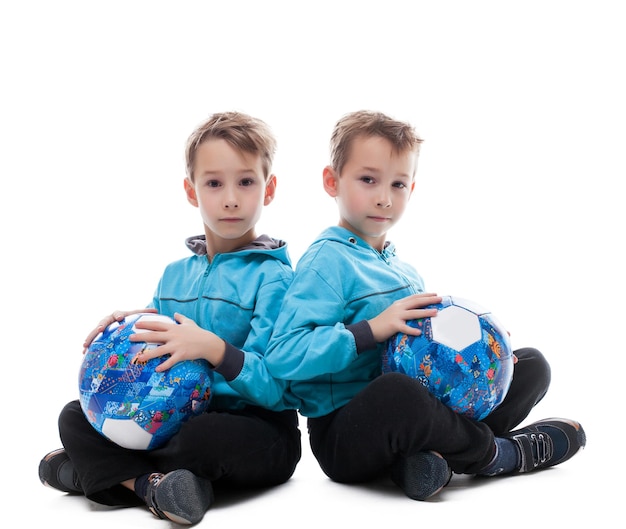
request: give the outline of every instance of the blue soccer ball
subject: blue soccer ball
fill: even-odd
[[[444,403],[458,413],[475,420],[485,419],[503,400],[509,388],[513,374],[513,354],[508,333],[492,314],[473,302],[452,296],[444,296],[441,303],[430,307],[439,309],[436,317],[409,321],[410,326],[421,329],[422,334],[417,337],[399,333],[388,340],[383,357],[383,372],[400,372],[418,380]]]
[[[161,321],[175,323],[173,319],[163,315],[150,313],[140,313],[126,317],[123,321],[113,323],[95,338],[85,354],[79,373],[79,395],[81,407],[89,423],[104,436],[122,447],[141,450],[150,450],[161,446],[175,434],[186,420],[205,411],[210,402],[213,374],[207,361],[199,360],[179,362],[169,369],[159,373],[154,369],[170,355],[162,356],[142,363],[137,361],[137,356],[140,351],[159,345],[145,342],[131,342],[128,336],[145,331],[135,328],[135,323],[141,320]]]

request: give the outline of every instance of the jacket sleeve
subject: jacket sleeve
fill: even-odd
[[[345,308],[346,303],[341,290],[341,275],[332,271],[322,274],[316,268],[306,267],[297,273],[285,297],[266,356],[266,362],[271,373],[276,377],[288,380],[306,380],[323,374],[339,372],[352,363],[358,356],[357,345],[354,334],[341,322],[346,321]]]
[[[276,409],[289,406],[280,404],[288,382],[272,377],[264,361],[266,350],[288,283],[282,278],[263,284],[259,289],[251,324],[250,332],[242,349],[227,344],[224,360],[216,369],[225,379],[231,387],[247,399],[261,406]]]

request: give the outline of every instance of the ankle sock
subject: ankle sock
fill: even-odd
[[[518,448],[515,442],[510,439],[495,437],[495,453],[493,458],[490,463],[477,473],[486,476],[493,476],[512,472],[520,467],[521,461],[521,456]]]
[[[140,476],[136,478],[134,486],[134,490],[137,496],[143,501],[145,501],[149,482],[149,478],[153,473],[149,473]]]

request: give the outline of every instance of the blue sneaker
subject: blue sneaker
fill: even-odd
[[[572,420],[559,418],[551,418],[538,421],[520,429],[511,432],[502,436],[513,441],[517,446],[521,455],[521,463],[515,473],[525,473],[557,465],[573,457],[586,443],[586,435],[580,423]]]

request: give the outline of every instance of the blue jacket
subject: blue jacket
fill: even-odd
[[[371,381],[381,374],[381,356],[383,344],[376,343],[367,320],[373,318],[398,299],[424,291],[423,280],[413,267],[399,260],[391,243],[380,253],[350,231],[340,227],[331,227],[323,232],[298,261],[294,278],[284,300],[265,359],[271,373],[276,377],[291,381],[291,393],[301,413],[309,418],[323,416],[344,405]]]
[[[282,299],[293,276],[293,272],[286,243],[262,235],[250,245],[237,251],[216,255],[210,263],[206,257],[206,238],[202,235],[187,239],[186,243],[195,255],[170,263],[162,275],[150,306],[171,317],[177,312],[191,318],[201,327],[211,331],[226,341],[226,352],[223,362],[215,368],[210,409],[240,409],[250,404],[278,411],[288,408],[283,399],[286,383],[270,376],[264,363],[263,358]]]

